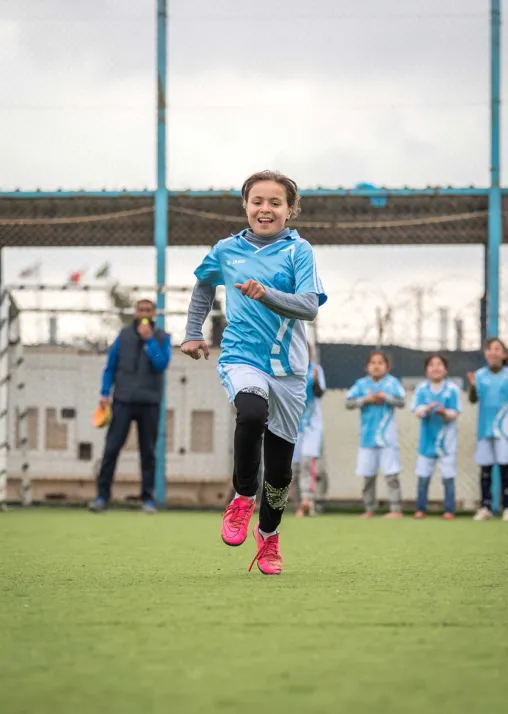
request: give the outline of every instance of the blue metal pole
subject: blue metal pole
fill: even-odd
[[[323,188],[315,189],[303,189],[299,192],[305,197],[318,197],[325,196],[344,197],[348,196],[374,198],[382,198],[449,197],[488,197],[490,193],[490,187],[433,187],[421,189],[401,188],[380,188],[373,189],[348,189],[344,188],[328,189]],[[130,191],[125,190],[119,191],[66,191],[62,190],[52,191],[22,191],[18,190],[10,191],[0,191],[0,199],[5,198],[25,199],[70,198],[115,198],[120,197],[149,198],[155,195],[154,191],[145,189]],[[181,190],[181,191],[167,191],[169,197],[176,197],[181,196],[193,198],[216,197],[240,197],[241,193],[239,190]],[[501,196],[508,196],[508,188],[501,188]]]
[[[502,199],[500,185],[500,50],[501,0],[491,0],[491,137],[491,161],[489,199],[488,241],[488,280],[487,291],[488,308],[488,332],[490,336],[497,336],[499,332],[499,273],[500,251],[502,240]],[[492,507],[494,512],[498,512],[500,505],[500,478],[499,469],[495,468],[493,473],[492,490]]]
[[[160,288],[164,287],[166,282],[166,255],[168,224],[168,192],[166,182],[166,63],[167,41],[167,15],[166,0],[157,0],[157,186],[155,194],[155,204],[154,237],[156,253],[157,307],[158,312],[157,321],[158,327],[164,329],[165,325],[165,294]],[[164,386],[160,412],[159,427],[156,451],[155,496],[157,503],[163,506],[166,502],[166,399]]]
[[[500,23],[501,17],[500,0],[491,0],[491,161],[489,197],[488,248],[488,331],[490,336],[498,336],[499,324],[499,264],[500,248],[502,240],[502,210],[500,180]]]

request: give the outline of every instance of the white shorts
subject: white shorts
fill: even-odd
[[[381,469],[382,475],[389,476],[399,474],[401,469],[399,457],[398,447],[389,446],[385,447],[361,448],[358,451],[356,472],[358,476],[365,477],[369,477],[376,476]]]
[[[457,456],[455,453],[437,457],[427,457],[419,454],[417,457],[416,467],[415,471],[417,476],[421,478],[430,478],[434,472],[436,464],[439,466],[439,469],[442,479],[446,479],[455,478],[457,471]]]
[[[305,408],[307,379],[307,375],[273,377],[252,366],[240,364],[219,364],[217,370],[229,399],[233,404],[237,394],[242,391],[257,394],[268,400],[269,410],[267,425],[271,432],[292,443],[296,443],[299,429],[300,420]]]
[[[319,458],[321,454],[323,432],[321,427],[313,427],[309,426],[304,428],[304,430],[299,432],[295,448],[293,459],[293,463],[298,463],[304,458]]]
[[[500,465],[504,465],[508,464],[508,440],[504,438],[494,439],[496,438],[488,438],[486,439],[482,439],[477,442],[477,446],[475,454],[475,460],[477,464],[481,466]]]

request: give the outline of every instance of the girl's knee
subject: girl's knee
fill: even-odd
[[[262,397],[255,394],[244,392],[239,392],[235,399],[235,405],[237,412],[236,423],[240,425],[252,426],[253,428],[264,429],[268,418],[268,402]]]

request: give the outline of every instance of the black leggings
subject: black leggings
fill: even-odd
[[[291,465],[294,451],[294,445],[270,431],[266,426],[268,415],[268,402],[262,397],[255,394],[239,392],[234,400],[237,412],[234,442],[234,459],[233,486],[238,494],[250,497],[255,495],[259,486],[258,476],[261,459],[261,450],[264,436],[264,479],[260,513],[260,529],[266,532],[273,532],[279,526],[288,497],[289,488],[292,477]]]
[[[492,465],[488,466],[482,466],[480,474],[481,496],[482,506],[491,510],[492,506],[492,496],[491,492],[492,488]],[[503,509],[508,508],[508,465],[500,465],[499,467],[501,476],[502,496],[502,503]]]

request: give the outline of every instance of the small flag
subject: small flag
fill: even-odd
[[[104,265],[99,268],[95,274],[95,279],[100,279],[109,277],[110,271],[110,265],[107,261]]]
[[[84,268],[83,270],[76,271],[71,273],[69,277],[68,282],[72,284],[79,284],[85,272]]]
[[[20,279],[25,279],[37,276],[40,274],[41,263],[38,262],[20,271],[19,276]]]

